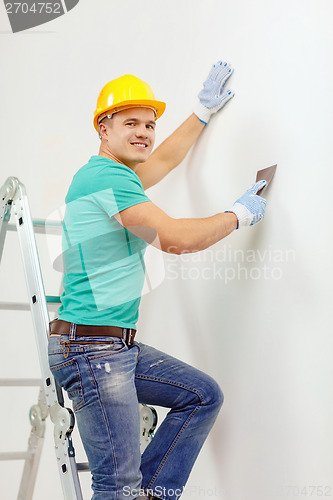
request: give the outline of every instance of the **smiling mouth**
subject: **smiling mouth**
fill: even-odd
[[[144,149],[148,147],[148,144],[143,143],[139,142],[132,142],[131,145],[139,149]]]

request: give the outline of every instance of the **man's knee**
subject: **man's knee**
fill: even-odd
[[[220,386],[219,385],[213,378],[209,377],[206,384],[205,395],[205,404],[215,408],[217,412],[220,410],[224,401],[224,395]]]

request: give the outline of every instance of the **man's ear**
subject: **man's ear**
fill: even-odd
[[[102,124],[99,124],[98,128],[99,138],[102,139],[104,135],[105,135],[107,131],[107,126],[106,128],[105,124],[101,123]]]

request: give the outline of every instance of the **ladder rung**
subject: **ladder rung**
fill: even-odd
[[[62,222],[58,221],[48,221],[40,219],[36,219],[32,221],[32,223],[34,228],[34,232],[36,233],[40,233],[57,234],[61,234],[62,232]],[[16,228],[17,229],[15,224],[8,224],[7,229],[10,231],[16,231]]]
[[[5,302],[0,302],[0,310],[15,310],[28,311],[31,309],[30,308],[29,304],[25,303]],[[58,300],[52,300],[48,301],[47,299],[48,309],[51,311],[57,311],[59,306],[60,301],[59,297]],[[55,298],[57,296],[55,296],[51,298]]]
[[[60,300],[60,296],[46,296],[46,302],[50,304],[57,304],[61,302]]]
[[[77,468],[77,469],[79,472],[90,471],[89,465],[88,462],[81,462],[83,463],[78,463],[76,464]]]
[[[32,220],[33,226],[40,227],[38,226],[49,227],[62,227],[62,221],[51,220],[39,219],[34,219]]]
[[[50,221],[39,219],[35,219],[31,222],[33,223],[34,231],[36,233],[40,233],[57,234],[61,235],[62,233],[62,222],[60,221],[56,221],[48,220]]]
[[[22,452],[6,452],[0,453],[0,461],[11,460],[25,460],[31,458],[31,453],[30,453],[26,451]]]
[[[3,310],[30,310],[30,308],[29,304],[25,303],[4,302],[3,302],[1,302],[0,305],[0,309]]]
[[[14,379],[9,378],[7,379],[2,379],[1,377],[0,382],[0,386],[4,387],[5,386],[12,387],[17,386],[15,387],[32,386],[41,386],[43,380],[39,379],[18,379],[20,378]]]

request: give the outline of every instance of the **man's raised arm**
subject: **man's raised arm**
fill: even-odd
[[[141,163],[136,170],[144,189],[147,189],[160,181],[172,170],[182,162],[191,147],[197,139],[210,118],[210,116],[218,111],[234,96],[234,92],[228,89],[224,91],[223,88],[226,81],[231,75],[233,70],[229,64],[218,60],[218,63],[214,64],[198,96],[198,102],[194,109],[194,113],[164,141],[156,149],[145,163]]]

